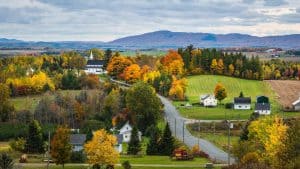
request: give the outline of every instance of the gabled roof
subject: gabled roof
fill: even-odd
[[[293,102],[292,105],[295,106],[299,104],[300,106],[300,97],[299,99]]]
[[[235,97],[234,99],[234,103],[237,104],[251,104],[251,98],[249,97]]]
[[[75,145],[83,145],[85,143],[86,139],[86,134],[71,134],[70,137],[70,144]]]
[[[270,110],[270,104],[268,103],[256,103],[255,106],[255,110]]]
[[[269,103],[269,98],[266,96],[257,96],[256,101],[258,103]]]
[[[203,100],[210,98],[211,98],[215,99],[214,95],[210,94],[203,94],[205,95],[200,95],[200,99]]]
[[[105,61],[103,60],[88,60],[86,65],[88,66],[89,65],[104,65]]]

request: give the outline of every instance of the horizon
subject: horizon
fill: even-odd
[[[174,32],[181,32],[223,34],[236,33],[262,37],[263,36],[272,36],[296,34],[300,34],[300,2],[296,0],[231,0],[217,1],[201,0],[185,1],[181,0],[151,1],[147,1],[129,0],[125,2],[120,0],[113,1],[99,0],[63,0],[22,0],[24,1],[12,0],[8,1],[0,0],[0,20],[1,24],[0,33],[0,38],[14,39],[18,39],[26,41],[101,41],[106,42],[125,37],[132,36],[159,30],[168,30]]]

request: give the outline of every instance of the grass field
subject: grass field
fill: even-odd
[[[230,77],[214,75],[200,75],[198,76],[188,76],[188,87],[186,93],[189,103],[199,103],[199,96],[202,94],[213,94],[216,85],[219,81],[224,85],[227,91],[228,96],[222,102],[223,104],[232,102],[234,97],[238,97],[240,92],[242,91],[245,97],[251,97],[252,103],[252,109],[254,108],[256,96],[262,95],[269,96],[271,104],[272,114],[278,114],[282,115],[281,107],[278,103],[276,99],[276,95],[272,89],[270,88],[269,84],[263,81],[249,80]],[[214,108],[208,108],[200,106],[194,106],[189,108],[181,107],[179,105],[187,102],[174,102],[183,116],[188,118],[199,119],[213,120],[214,119],[248,119],[253,110],[237,110],[229,109],[225,109],[225,105],[219,105]],[[294,116],[300,114],[290,113],[285,113],[284,116]]]
[[[23,109],[31,110],[33,112],[39,101],[44,95],[45,94],[40,94],[42,95],[34,95],[21,97],[17,97],[11,98],[11,101],[17,111],[20,110],[25,110]],[[80,93],[80,90],[62,90],[60,91],[54,91],[57,92],[61,92],[63,94],[68,94],[75,95]],[[55,95],[51,94],[49,95],[52,97]]]
[[[168,51],[160,50],[155,50],[139,51],[131,50],[128,50],[120,52],[122,55],[127,56],[136,56],[137,52],[139,55],[143,55],[158,56],[164,56],[167,52]]]

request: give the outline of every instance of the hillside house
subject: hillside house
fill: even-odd
[[[265,96],[258,96],[256,99],[255,110],[254,112],[259,114],[262,115],[267,115],[271,114],[271,106],[269,102],[269,98]]]
[[[292,104],[295,111],[300,111],[300,98],[299,96],[298,100],[294,101]]]
[[[129,141],[130,143],[131,134],[132,130],[132,126],[128,123],[130,122],[126,122],[126,124],[120,129],[119,134],[122,135],[123,139],[122,142],[128,143]],[[139,130],[138,135],[139,135],[139,139],[141,142],[141,138],[142,134]]]
[[[70,143],[72,146],[72,150],[73,152],[77,152],[83,150],[83,145],[85,144],[86,138],[86,134],[71,134],[70,137]]]
[[[104,66],[105,61],[103,60],[94,60],[93,55],[91,50],[90,56],[85,67],[85,72],[88,74],[102,74],[106,73],[106,72],[103,66]]]
[[[216,100],[214,95],[210,94],[204,94],[206,95],[201,95],[200,98],[200,104],[202,104],[206,107],[213,107],[217,106],[217,100]]]
[[[251,98],[249,97],[235,97],[234,100],[234,109],[239,110],[250,110],[251,108]]]

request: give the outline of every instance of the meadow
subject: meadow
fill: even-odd
[[[283,114],[281,107],[278,102],[276,93],[272,90],[269,84],[263,81],[251,80],[242,79],[224,76],[214,75],[200,75],[196,76],[188,76],[188,85],[187,89],[186,94],[188,101],[182,102],[173,102],[183,116],[187,118],[207,120],[226,119],[248,119],[253,111],[256,99],[257,96],[264,95],[270,98],[272,114],[277,114],[287,116],[292,116],[299,115],[299,113],[288,112]],[[215,86],[218,82],[222,83],[225,87],[227,91],[227,97],[216,107],[212,108],[208,108],[201,106],[185,107],[180,105],[184,104],[188,102],[191,104],[194,103],[199,103],[199,96],[202,94],[213,94]],[[251,97],[252,106],[252,110],[241,110],[225,109],[225,103],[229,103],[233,102],[234,97],[238,97],[241,91],[245,97]]]

